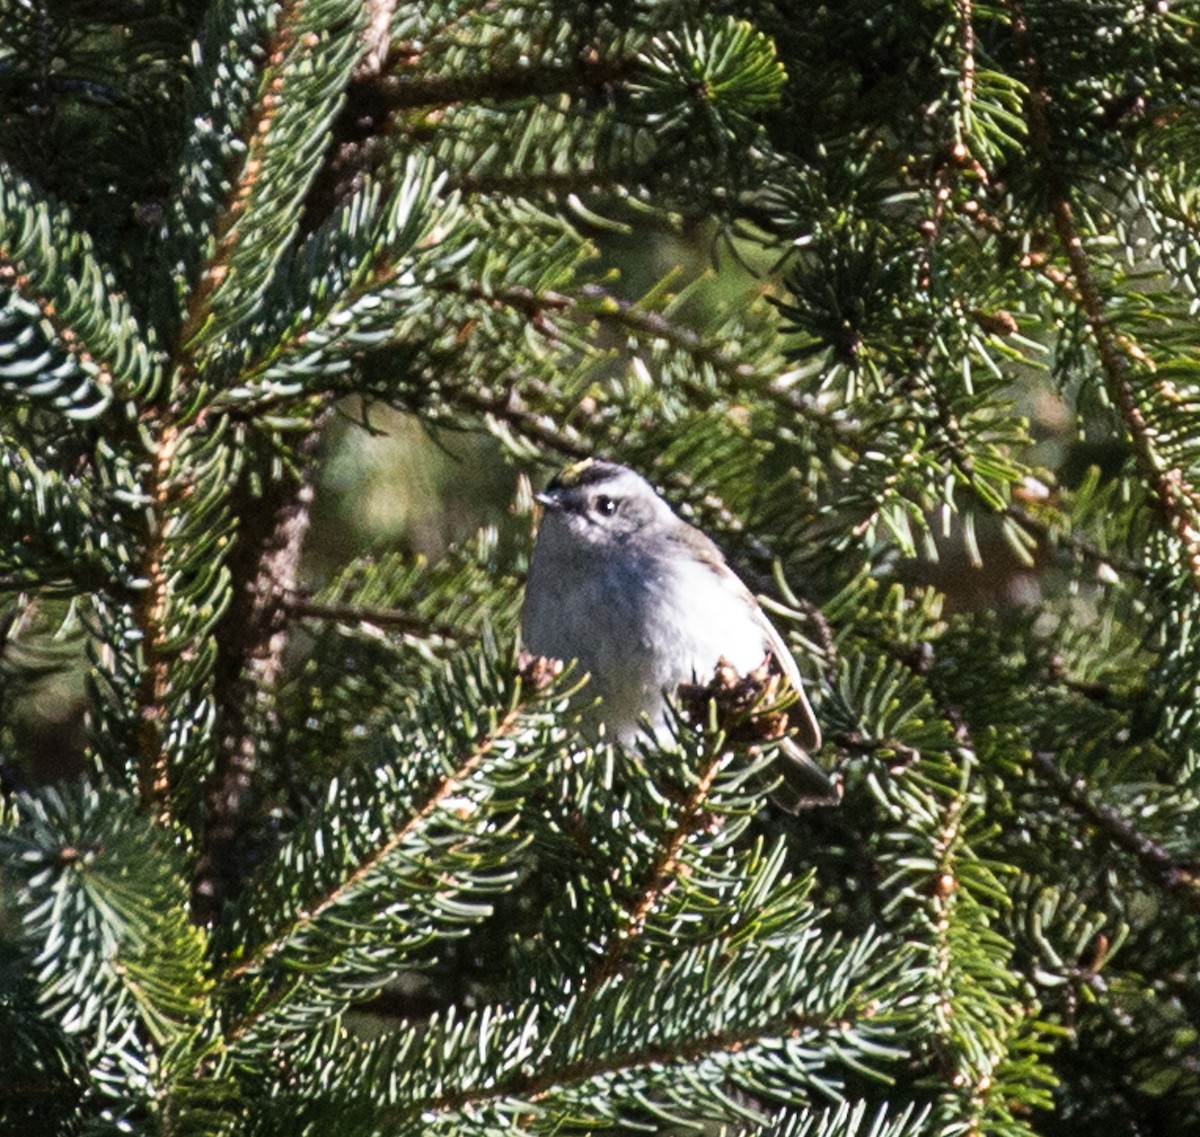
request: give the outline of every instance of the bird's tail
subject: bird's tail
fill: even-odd
[[[806,751],[789,737],[783,741],[778,753],[777,772],[782,775],[782,781],[772,794],[772,799],[778,807],[789,813],[794,814],[805,808],[836,805],[841,799],[841,784],[821,768]]]

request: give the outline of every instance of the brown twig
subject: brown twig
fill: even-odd
[[[409,65],[412,55],[396,49],[392,54],[380,85],[381,99],[390,111],[428,107],[445,107],[464,102],[493,101],[509,101],[531,97],[597,90],[626,81],[634,75],[640,65],[636,56],[619,56],[610,58],[580,57],[569,63],[519,66],[480,71],[474,74],[428,75],[417,77],[395,72],[396,64]]]
[[[973,22],[973,9],[972,0],[957,0],[959,23],[959,61],[960,119],[964,120],[970,116],[975,93],[975,36]],[[962,152],[956,155],[959,159],[966,157],[965,146],[960,136],[956,141],[956,150],[960,148]]]
[[[604,952],[597,965],[583,980],[580,997],[574,1008],[574,1015],[587,1014],[586,1009],[597,992],[619,973],[627,956],[643,931],[653,909],[674,884],[681,850],[688,839],[702,822],[704,817],[703,807],[714,782],[724,753],[721,748],[714,748],[706,766],[700,773],[695,786],[675,820],[674,827],[662,842],[657,854],[646,875],[640,894],[632,905],[622,910],[617,925],[611,932]]]
[[[1175,535],[1185,554],[1193,585],[1200,591],[1200,501],[1194,489],[1186,484],[1180,471],[1166,467],[1156,447],[1155,436],[1140,405],[1133,384],[1134,364],[1145,365],[1145,355],[1133,344],[1118,336],[1110,326],[1080,231],[1076,226],[1070,196],[1053,155],[1053,138],[1049,115],[1050,95],[1043,82],[1034,40],[1021,0],[1007,0],[1014,32],[1023,55],[1027,82],[1031,148],[1042,169],[1049,192],[1049,210],[1054,230],[1066,257],[1078,303],[1095,342],[1105,387],[1129,438],[1139,466],[1153,494],[1166,527]]]
[[[240,877],[237,860],[245,798],[251,784],[257,759],[274,723],[274,691],[282,670],[288,629],[278,598],[296,591],[301,553],[309,525],[313,489],[311,471],[321,434],[319,422],[293,450],[295,469],[282,475],[258,470],[265,489],[259,495],[251,490],[252,476],[247,472],[233,492],[234,510],[242,523],[228,562],[234,596],[216,635],[217,651],[214,679],[214,699],[220,715],[217,752],[206,790],[207,807],[200,839],[201,848],[193,889],[193,916],[202,925],[215,921],[226,898],[235,891]]]
[[[149,504],[142,556],[141,574],[147,585],[132,606],[134,621],[141,633],[141,656],[137,698],[139,715],[137,747],[139,803],[164,825],[170,821],[170,770],[166,738],[170,710],[167,704],[170,676],[170,659],[164,647],[169,599],[169,551],[165,535],[168,501],[171,495],[172,469],[178,434],[172,426],[160,429],[150,468],[146,496]]]
[[[520,719],[520,707],[514,707],[508,711],[495,727],[478,738],[473,748],[459,761],[451,773],[433,783],[423,801],[417,802],[405,823],[386,836],[377,847],[365,856],[346,877],[320,895],[311,897],[268,942],[256,946],[225,972],[224,978],[229,981],[242,979],[264,967],[281,954],[303,929],[311,925],[340,901],[374,869],[395,850],[448,799],[458,793],[464,782],[486,760],[498,741],[513,731]],[[275,986],[271,993],[255,1000],[253,1009],[228,1027],[222,1039],[222,1048],[227,1049],[250,1032],[292,989],[293,976],[285,970],[283,974],[273,979]]]
[[[547,1098],[557,1087],[579,1083],[594,1078],[676,1063],[693,1062],[713,1053],[738,1053],[767,1039],[776,1040],[821,1031],[843,1033],[853,1018],[847,1014],[816,1015],[788,1009],[760,1023],[736,1029],[728,1029],[672,1041],[648,1043],[632,1051],[610,1058],[589,1058],[547,1067],[534,1072],[518,1071],[510,1077],[480,1086],[448,1091],[415,1106],[383,1111],[378,1120],[387,1127],[410,1117],[412,1110],[419,1109],[422,1114],[442,1114],[511,1097],[524,1102],[534,1102]]]
[[[231,176],[222,204],[213,221],[215,239],[213,252],[206,261],[200,278],[191,290],[179,333],[179,344],[187,345],[204,326],[210,314],[213,297],[230,272],[228,262],[240,239],[239,223],[250,203],[262,169],[262,155],[268,146],[267,136],[283,101],[275,73],[295,43],[296,0],[292,0],[282,6],[275,19],[276,35],[263,47],[268,64],[261,82],[257,102],[246,110],[242,118],[244,147],[236,176]],[[195,361],[187,354],[180,361],[183,372],[190,377]]]
[[[1060,799],[1097,828],[1111,844],[1134,857],[1141,866],[1147,878],[1178,899],[1191,910],[1200,912],[1200,865],[1179,862],[1165,849],[1141,832],[1113,808],[1095,800],[1082,779],[1071,779],[1061,768],[1052,754],[1037,751],[1033,757],[1034,763]]]
[[[369,624],[396,629],[402,633],[422,637],[436,637],[451,641],[458,640],[462,629],[418,617],[409,612],[378,606],[318,601],[297,592],[291,592],[282,596],[278,603],[287,614],[305,619],[353,624]]]
[[[602,323],[611,323],[642,336],[659,339],[689,354],[699,362],[708,364],[726,376],[734,392],[745,392],[766,396],[782,409],[818,426],[843,443],[866,442],[867,432],[846,416],[825,410],[815,400],[782,380],[780,376],[756,367],[706,341],[700,333],[665,316],[613,295],[598,285],[589,285],[584,288],[579,306],[579,315]],[[702,409],[714,405],[720,397],[712,389],[699,383],[688,384],[688,390]]]

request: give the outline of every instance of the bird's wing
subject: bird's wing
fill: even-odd
[[[777,661],[796,696],[796,700],[788,710],[789,723],[794,724],[796,741],[805,751],[814,751],[821,746],[820,730],[813,711],[807,699],[798,666],[785,641],[756,603],[757,616],[766,637],[768,649]]]
[[[820,729],[805,693],[802,678],[794,658],[785,642],[762,610],[756,599],[743,582],[729,566],[722,552],[714,542],[699,530],[692,530],[688,537],[692,553],[709,562],[718,573],[732,578],[751,607],[765,637],[765,647],[776,660],[796,695],[796,701],[789,710],[789,722],[795,725],[795,742],[806,751],[817,750],[821,744]]]

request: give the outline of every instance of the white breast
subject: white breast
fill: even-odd
[[[609,736],[628,742],[638,734],[643,714],[658,728],[665,724],[664,690],[673,694],[681,683],[711,679],[722,656],[744,674],[761,664],[768,650],[767,635],[733,582],[721,579],[711,566],[700,562],[666,563],[657,557],[617,568],[610,562],[582,557],[576,548],[563,549],[552,527],[540,536],[533,560],[523,619],[524,644],[534,653],[578,662],[592,676],[589,692],[602,698],[599,714]]]

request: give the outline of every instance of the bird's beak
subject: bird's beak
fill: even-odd
[[[535,500],[548,511],[556,511],[561,510],[562,506],[561,500],[557,494],[543,491],[535,494]]]

